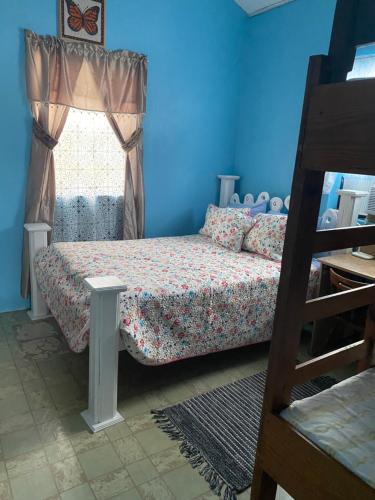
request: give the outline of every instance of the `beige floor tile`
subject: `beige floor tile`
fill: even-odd
[[[12,458],[18,455],[32,451],[37,449],[41,447],[41,440],[38,432],[35,427],[30,427],[30,428],[12,433],[6,434],[0,436],[0,441],[2,446],[4,457],[7,459]]]
[[[134,489],[124,492],[120,493],[120,494],[115,496],[110,499],[112,500],[142,500],[142,498],[137,490],[138,489],[132,488]]]
[[[178,445],[163,451],[156,454],[150,456],[150,459],[160,474],[163,474],[182,466],[186,465],[187,461],[181,453]]]
[[[134,416],[126,419],[126,422],[129,427],[130,428],[132,433],[136,433],[142,431],[155,427],[155,422],[152,417],[152,416],[149,410],[148,412],[143,414]]]
[[[126,422],[122,422],[118,424],[107,429],[106,430],[105,432],[108,437],[111,441],[115,441],[119,439],[124,438],[130,435],[131,435],[132,431]]]
[[[57,335],[55,328],[49,323],[45,321],[40,321],[38,322],[29,322],[18,325],[15,329],[15,334],[18,342],[23,342]]]
[[[58,413],[56,409],[51,407],[52,408],[42,408],[34,410],[32,410],[32,414],[36,423],[39,425],[53,420],[57,420],[58,418]]]
[[[88,483],[84,483],[71,489],[71,490],[64,492],[60,495],[61,500],[95,500],[95,497]]]
[[[59,492],[62,492],[68,490],[85,482],[86,480],[85,475],[76,457],[71,457],[55,463],[51,465],[51,470],[55,479],[56,484]]]
[[[160,389],[156,390],[152,390],[144,394],[144,398],[146,402],[150,409],[157,409],[162,408],[169,405],[170,404],[170,400],[166,397],[165,393]]]
[[[28,412],[30,409],[24,394],[17,394],[15,395],[11,395],[6,398],[6,401],[2,401],[0,405],[0,420],[8,419],[14,416]]]
[[[0,435],[26,429],[30,427],[34,426],[34,420],[32,414],[29,412],[25,413],[19,414],[0,421]]]
[[[60,419],[55,419],[40,424],[38,427],[38,431],[40,435],[42,442],[46,444],[53,442],[59,439],[67,438],[63,425]]]
[[[142,414],[146,412],[150,409],[148,405],[142,396],[134,396],[132,397],[128,397],[124,399],[119,399],[118,406],[120,412],[124,417],[126,419],[136,415]]]
[[[142,460],[134,463],[127,466],[127,469],[133,481],[136,486],[151,480],[158,476],[158,472],[151,461],[147,458]]]
[[[109,473],[97,478],[90,481],[90,485],[95,494],[96,498],[99,500],[104,500],[112,497],[119,494],[133,489],[134,485],[127,470],[124,467],[115,471]]]
[[[7,480],[7,473],[4,461],[0,461],[0,482]]]
[[[49,391],[57,409],[64,408],[75,404],[79,401],[83,400],[85,395],[85,403],[86,401],[86,395],[75,381],[71,380],[70,382],[60,383],[48,387]]]
[[[69,375],[70,373],[68,366],[63,356],[56,356],[51,359],[39,360],[37,364],[42,375],[45,380],[59,380],[60,376]]]
[[[26,396],[31,409],[31,410],[46,409],[55,409],[55,405],[52,399],[50,394],[47,389],[41,389],[33,391],[26,392]]]
[[[181,383],[174,384],[168,387],[163,388],[162,392],[171,405],[177,402],[184,401],[185,399],[189,399],[194,396],[194,394],[190,387],[184,382],[179,382]]]
[[[0,481],[0,499],[3,500],[12,500],[10,485],[8,481]]]
[[[14,500],[44,500],[54,496],[58,493],[51,473],[48,467],[46,467],[12,479],[10,481]]]
[[[64,417],[60,419],[62,423],[65,435],[69,437],[88,430],[87,426],[81,416],[79,410],[77,413]],[[86,404],[87,406],[87,401]]]
[[[137,439],[148,456],[149,456],[164,450],[173,446],[173,441],[163,432],[159,428],[155,427],[144,431],[140,432],[136,434]]]
[[[127,465],[145,458],[146,455],[143,449],[137,440],[134,436],[130,436],[113,442],[113,446],[121,460],[125,465]]]
[[[145,500],[174,500],[174,496],[168,488],[166,484],[161,478],[157,478],[143,484],[138,487],[142,497]]]
[[[218,496],[211,492],[204,493],[206,494],[201,495],[194,500],[217,500],[218,498]],[[250,499],[249,495],[246,499],[246,500],[250,500]],[[240,496],[237,496],[237,500],[240,499]]]
[[[52,464],[73,456],[76,454],[69,440],[65,439],[61,439],[63,440],[58,440],[51,443],[45,446],[44,449],[48,462]]]
[[[99,432],[94,434],[88,431],[84,431],[75,435],[72,435],[70,439],[76,453],[82,453],[89,450],[102,446],[109,443],[109,440],[105,432]]]
[[[163,478],[171,492],[180,500],[190,500],[208,491],[209,487],[206,481],[201,477],[197,471],[192,468],[189,464],[163,475]]]
[[[0,388],[4,387],[17,386],[21,385],[21,380],[18,374],[18,372],[15,366],[13,365],[6,365],[8,366],[0,367]]]
[[[15,363],[17,368],[19,376],[23,383],[25,381],[38,380],[41,378],[41,374],[35,362],[27,360],[19,361],[15,360],[17,361]]]
[[[43,448],[35,451],[20,455],[12,459],[6,461],[6,467],[9,477],[12,478],[41,468],[47,466],[47,460]]]
[[[97,477],[120,468],[122,465],[120,460],[113,448],[111,444],[107,444],[107,445],[84,452],[77,455],[78,459],[86,474],[89,480],[93,479]]]
[[[11,352],[9,348],[0,344],[0,367],[8,366],[9,365],[13,365],[13,360]]]

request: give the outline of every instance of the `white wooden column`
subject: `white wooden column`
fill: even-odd
[[[227,207],[233,194],[235,190],[235,182],[241,178],[239,176],[231,175],[217,175],[221,182],[220,189],[220,196],[219,207],[223,208]]]
[[[50,316],[50,312],[47,305],[42,296],[36,279],[34,265],[34,261],[36,254],[39,250],[48,246],[47,236],[49,231],[51,231],[51,227],[44,223],[28,223],[24,225],[24,227],[28,233],[29,245],[30,278],[31,296],[31,310],[27,313],[32,320],[40,320]]]
[[[119,293],[126,290],[126,286],[116,277],[106,277],[87,278],[85,282],[91,292],[89,359],[89,408],[81,413],[82,416],[92,431],[96,432],[124,420],[117,410],[118,364],[119,336]]]

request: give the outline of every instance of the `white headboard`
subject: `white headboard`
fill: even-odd
[[[280,213],[284,206],[287,211],[289,211],[290,199],[290,194],[283,200],[279,197],[275,197],[271,198],[268,192],[265,191],[260,193],[256,199],[256,201],[254,197],[251,193],[246,194],[242,204],[247,205],[257,205],[263,202],[269,203],[269,211],[272,213]],[[230,199],[230,203],[241,204],[239,195],[235,192]]]

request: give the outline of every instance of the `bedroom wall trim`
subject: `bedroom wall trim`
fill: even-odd
[[[31,302],[31,309],[27,313],[33,321],[47,318],[51,315],[47,305],[42,296],[37,282],[33,263],[36,253],[41,249],[47,247],[48,243],[47,237],[49,232],[51,231],[51,227],[47,224],[43,223],[28,223],[24,225],[28,238],[29,251],[30,269]]]

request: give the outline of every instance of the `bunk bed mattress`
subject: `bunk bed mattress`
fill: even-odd
[[[180,359],[270,340],[280,272],[280,263],[249,252],[236,253],[215,244],[207,236],[193,235],[184,237],[159,238],[139,240],[62,243],[53,244],[38,253],[35,260],[36,275],[42,294],[63,332],[71,349],[76,352],[84,351],[89,339],[89,317],[90,295],[84,284],[85,277],[117,275],[127,286],[128,290],[120,295],[121,333],[123,346],[140,362],[152,365],[163,364]],[[310,285],[310,295],[316,292],[320,267],[315,263],[312,267]]]
[[[315,444],[345,466],[375,489],[375,367],[343,381],[312,397],[297,401],[281,413],[281,417],[286,420]]]

